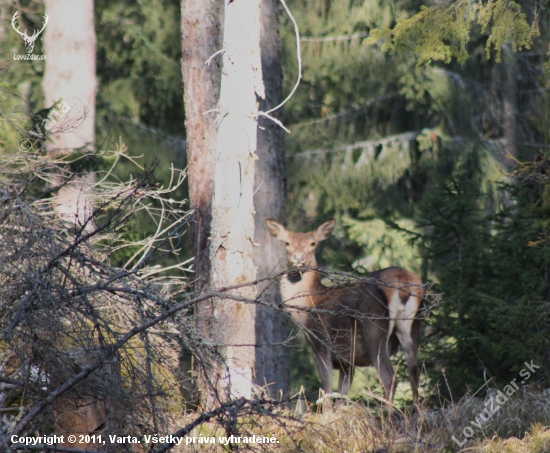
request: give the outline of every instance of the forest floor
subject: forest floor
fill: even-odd
[[[381,404],[368,405],[357,402],[349,402],[332,413],[323,414],[311,411],[298,416],[294,411],[283,412],[278,420],[270,418],[257,418],[241,425],[240,429],[248,436],[265,436],[263,443],[245,444],[244,437],[232,445],[242,452],[247,445],[253,451],[291,453],[297,452],[314,453],[387,453],[424,452],[543,453],[550,453],[550,389],[523,388],[508,399],[495,389],[489,389],[485,398],[467,396],[440,409],[429,408],[425,406],[397,408],[389,414]],[[185,445],[186,441],[172,451],[178,452],[231,452],[229,445],[223,445],[219,437],[228,435],[215,425],[204,425],[189,435],[195,438],[193,443]],[[194,419],[192,414],[177,420],[178,424]],[[266,443],[266,438],[272,439],[271,443]]]

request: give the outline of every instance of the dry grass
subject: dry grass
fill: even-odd
[[[550,428],[537,424],[530,431],[522,440],[515,437],[505,439],[495,438],[488,441],[479,443],[474,447],[467,450],[472,452],[495,453],[546,453],[550,451]]]
[[[298,418],[289,410],[280,413],[286,418],[277,420],[260,417],[248,420],[239,426],[243,435],[261,435],[270,437],[274,434],[279,443],[266,445],[256,444],[248,445],[253,451],[289,453],[299,452],[310,453],[409,453],[424,452],[428,453],[445,452],[527,453],[550,452],[550,392],[546,390],[524,389],[500,407],[502,408],[477,429],[470,424],[485,407],[487,399],[468,397],[443,409],[430,409],[422,407],[414,411],[395,411],[390,415],[380,407],[370,408],[358,403],[351,403],[331,414],[307,413]],[[226,436],[225,432],[216,424],[209,424],[197,429],[191,436],[216,437],[216,444],[192,444],[173,448],[177,452],[227,452],[229,447],[218,444],[218,436]],[[471,425],[475,432],[469,441],[460,447],[451,439],[453,435],[460,441],[464,440],[463,429]],[[197,415],[189,415],[184,418],[174,419],[174,424],[181,426]],[[240,449],[246,446],[241,442]]]

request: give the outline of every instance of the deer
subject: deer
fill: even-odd
[[[120,425],[120,420],[113,419],[113,406],[111,401],[105,401],[92,395],[88,395],[75,398],[73,397],[59,399],[52,405],[55,418],[54,433],[64,436],[58,446],[67,448],[92,449],[96,447],[101,450],[100,442],[94,435],[109,432],[115,432],[116,427]],[[74,348],[66,351],[71,359],[75,371],[80,371],[84,367],[92,364],[100,351],[96,346],[88,349],[80,348]],[[109,361],[101,371],[105,377],[120,376],[120,363],[117,358]],[[56,387],[62,384],[52,377],[51,382]],[[72,441],[68,439],[71,435],[77,439]]]
[[[421,327],[420,312],[424,298],[424,291],[421,280],[413,273],[402,268],[392,267],[367,274],[366,278],[351,284],[328,287],[322,284],[315,256],[315,251],[319,243],[332,235],[336,220],[331,219],[323,223],[314,231],[303,233],[289,231],[278,221],[266,218],[266,227],[273,238],[284,242],[291,267],[282,277],[280,283],[281,296],[293,319],[305,332],[326,395],[332,393],[332,368],[339,370],[338,392],[342,395],[347,395],[353,379],[354,366],[374,366],[379,374],[384,390],[384,397],[390,409],[392,404],[397,382],[390,358],[401,346],[406,360],[415,404],[418,404],[418,392],[419,382],[417,358]]]

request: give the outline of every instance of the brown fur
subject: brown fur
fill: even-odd
[[[105,402],[88,398],[78,401],[78,406],[74,405],[67,405],[63,407],[58,407],[55,412],[56,417],[55,430],[56,434],[64,434],[64,442],[58,446],[76,448],[85,448],[96,445],[93,443],[79,442],[81,435],[92,435],[107,421],[107,410]],[[76,436],[77,442],[70,443],[67,439],[70,433]]]
[[[422,303],[424,292],[419,278],[407,270],[395,267],[368,274],[376,283],[363,282],[347,286],[326,288],[320,281],[319,273],[315,270],[299,271],[300,267],[316,267],[315,250],[319,242],[332,234],[334,223],[333,219],[324,223],[313,232],[303,233],[292,233],[276,220],[266,219],[266,225],[271,235],[285,243],[290,263],[296,268],[283,277],[281,283],[281,294],[286,304],[291,307],[312,308],[335,313],[309,313],[302,310],[290,310],[294,320],[304,328],[326,393],[332,393],[332,368],[339,368],[339,393],[346,395],[352,382],[355,366],[375,366],[381,378],[387,401],[392,401],[397,382],[388,356],[397,353],[399,345],[403,348],[409,369],[414,401],[418,401],[418,380],[417,355],[420,332],[420,321],[417,316]],[[342,315],[343,310],[350,314]]]
[[[108,410],[106,402],[95,398],[88,397],[84,397],[77,400],[71,401],[59,401],[54,404],[54,414],[56,418],[54,427],[55,433],[64,435],[64,442],[59,444],[60,447],[67,447],[83,449],[91,447],[99,447],[101,450],[101,446],[94,443],[85,442],[85,437],[81,440],[81,435],[91,435],[98,432],[105,425],[108,415]],[[77,367],[86,366],[92,364],[94,357],[81,348],[76,348],[67,351],[74,360]],[[76,436],[76,442],[70,443],[67,436],[72,435]],[[60,383],[54,381],[55,386],[60,385]]]

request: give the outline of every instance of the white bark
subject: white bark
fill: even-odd
[[[258,108],[256,96],[264,97],[260,50],[261,0],[237,0],[229,3],[225,0],[223,63],[219,110],[219,119],[214,194],[212,206],[211,269],[210,283],[213,288],[253,281],[257,275],[254,260],[254,238],[255,234],[253,197],[254,191],[254,172],[257,144]],[[223,351],[227,361],[225,370],[218,370],[218,391],[224,392],[220,397],[252,397],[255,350],[255,306],[241,302],[216,300],[213,305],[212,337]],[[245,287],[232,293],[251,299],[255,298],[255,288]]]
[[[43,86],[45,97],[45,107],[50,108],[61,100],[71,108],[61,109],[61,114],[53,117],[56,123],[51,129],[53,135],[47,145],[48,152],[73,153],[77,148],[82,152],[93,152],[95,136],[96,54],[96,37],[94,25],[94,0],[45,0],[45,6],[49,19],[44,34],[44,50],[47,58]],[[78,409],[62,403],[54,404],[56,419],[55,429],[57,433],[88,434],[106,421],[107,415],[105,403],[90,397],[75,403]],[[68,220],[81,225],[85,223],[93,209],[95,176],[94,172],[83,172],[79,178],[74,179],[60,189],[56,197],[56,211]],[[71,444],[64,445],[84,449],[88,443]],[[63,183],[62,175],[58,175],[56,183]]]
[[[61,100],[71,107],[70,112],[57,123],[63,128],[76,123],[76,128],[55,135],[48,147],[49,151],[81,149],[85,151],[94,151],[94,132],[96,84],[96,37],[94,25],[94,0],[45,0],[46,12],[50,19],[44,33],[44,48],[47,59],[43,85],[45,96],[45,107],[49,108]],[[72,221],[84,222],[93,204],[93,186],[95,182],[95,173],[89,173],[62,188],[58,195],[58,211]]]

